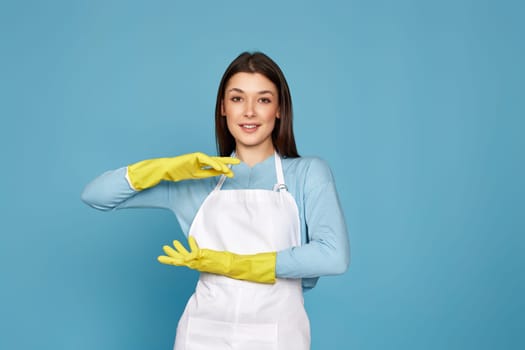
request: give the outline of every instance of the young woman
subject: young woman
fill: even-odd
[[[218,91],[215,115],[217,145],[220,157],[197,153],[168,158],[150,159],[104,173],[87,185],[81,198],[92,207],[103,210],[143,207],[168,208],[174,212],[189,243],[190,251],[174,240],[174,247],[164,246],[165,255],[158,258],[161,263],[189,267],[201,272],[195,292],[189,301],[178,325],[175,346],[176,350],[212,349],[290,349],[305,350],[310,348],[310,328],[303,302],[303,291],[314,287],[320,276],[344,273],[349,265],[349,245],[346,227],[332,175],[328,166],[321,159],[300,157],[296,149],[292,125],[292,102],[287,82],[279,66],[262,52],[240,54],[229,66],[223,76]]]

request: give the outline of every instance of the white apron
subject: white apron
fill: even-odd
[[[309,321],[305,311],[301,283],[301,279],[277,279],[275,284],[270,285],[238,280],[214,274],[201,273],[195,292],[190,298],[178,325],[174,350],[310,350],[310,332]],[[278,183],[273,190],[220,190],[226,178],[222,176],[217,185],[202,204],[190,228],[189,235],[195,236],[199,247],[242,254],[277,251],[300,245],[300,224],[297,206],[292,196],[286,190],[280,157],[275,153],[275,164]]]

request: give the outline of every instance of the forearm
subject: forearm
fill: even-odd
[[[350,260],[350,247],[349,238],[343,212],[339,202],[335,186],[328,176],[329,181],[321,185],[312,186],[312,190],[307,194],[305,202],[304,230],[303,237],[308,237],[302,246],[288,249],[280,252],[277,256],[276,273],[277,277],[286,278],[314,278],[326,275],[335,275],[343,273],[347,270]]]
[[[139,192],[132,189],[126,177],[127,171],[127,167],[123,167],[118,169],[105,172],[87,184],[81,195],[81,199],[88,205],[94,208],[104,211],[123,208],[148,207],[165,208],[169,207],[169,191],[167,183],[162,183],[153,188]]]
[[[313,241],[300,247],[295,247],[282,251],[278,252],[276,262],[276,277],[281,278],[309,278],[318,277],[326,275],[335,275],[344,273],[348,268],[350,261],[350,251],[347,239],[344,239],[339,242],[319,241]]]

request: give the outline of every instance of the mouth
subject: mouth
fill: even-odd
[[[257,124],[240,124],[241,129],[247,132],[255,132],[258,128],[261,125]]]

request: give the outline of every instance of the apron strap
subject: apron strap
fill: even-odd
[[[226,176],[225,175],[221,175],[221,176],[214,190],[215,191],[219,191],[221,188],[226,179]]]
[[[277,179],[277,184],[274,185],[273,190],[276,191],[287,191],[287,187],[284,180],[284,173],[283,171],[281,158],[277,152],[275,151],[274,155],[276,175]],[[226,179],[226,175],[222,175],[219,180],[216,186],[215,187],[214,191],[217,191],[221,189]],[[232,153],[231,157],[235,157],[235,153]],[[231,165],[228,166],[231,168]]]
[[[222,174],[217,184],[214,189],[214,191],[219,191],[224,183],[226,179],[226,176]],[[230,157],[235,157],[236,155],[235,150],[231,153]],[[228,166],[231,170],[232,165],[230,164],[228,164]]]
[[[277,152],[275,152],[275,164],[277,180],[277,184],[275,185],[274,186],[273,190],[276,191],[287,191],[287,187],[285,183],[284,177],[284,173],[283,171],[281,158]]]

